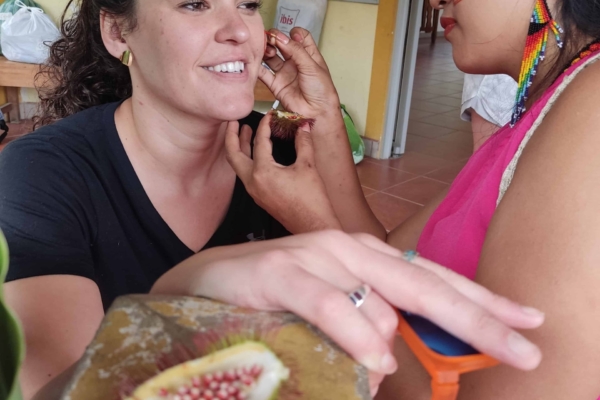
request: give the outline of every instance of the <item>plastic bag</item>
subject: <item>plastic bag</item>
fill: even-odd
[[[353,155],[354,163],[357,164],[361,162],[364,159],[365,149],[364,143],[362,139],[355,126],[351,117],[347,112],[344,104],[341,105],[341,110],[343,118],[346,128]]]
[[[40,64],[45,62],[49,55],[49,45],[60,38],[60,32],[43,10],[37,7],[28,7],[20,0],[15,3],[21,7],[13,16],[6,20],[0,29],[1,33],[0,38],[0,45],[3,50],[3,55],[8,59],[12,61]]]
[[[18,0],[6,0],[2,4],[0,0],[0,29],[4,22],[14,15],[20,8],[17,4],[16,4]],[[21,0],[26,6],[33,7],[39,7],[35,1],[31,0]],[[0,54],[2,54],[1,47],[0,45]],[[0,37],[1,35],[1,29],[0,31]]]
[[[277,6],[277,13],[273,27],[289,35],[291,29],[297,26],[309,30],[318,45],[320,37],[327,9],[327,0],[279,0]]]

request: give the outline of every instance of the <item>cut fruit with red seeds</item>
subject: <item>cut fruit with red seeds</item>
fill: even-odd
[[[257,342],[247,342],[242,344],[233,346],[201,358],[189,361],[166,370],[141,385],[134,391],[128,400],[152,400],[156,399],[177,400],[272,400],[283,382],[289,378],[289,371],[277,357],[264,344]]]

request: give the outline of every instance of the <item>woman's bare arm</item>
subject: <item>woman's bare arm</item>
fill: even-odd
[[[7,303],[16,313],[24,329],[26,344],[26,358],[20,374],[20,382],[25,400],[31,399],[37,391],[77,361],[83,354],[86,347],[92,340],[104,315],[100,293],[96,284],[91,280],[76,276],[56,275],[29,278],[6,283],[4,289]]]
[[[600,352],[598,308],[600,304],[600,253],[597,248],[600,237],[600,158],[599,111],[600,95],[595,86],[600,78],[600,65],[596,64],[580,74],[559,99],[526,148],[521,158],[511,186],[492,220],[480,262],[477,281],[497,293],[538,307],[547,313],[546,323],[540,330],[525,333],[529,338],[540,344],[544,354],[544,360],[537,370],[526,374],[504,366],[464,376],[460,400],[485,399],[489,400],[570,399],[596,399],[600,392]]]

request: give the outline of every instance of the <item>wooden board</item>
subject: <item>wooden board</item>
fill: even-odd
[[[34,88],[34,79],[36,74],[39,70],[39,65],[33,64],[20,63],[9,61],[4,57],[0,55],[0,86]]]

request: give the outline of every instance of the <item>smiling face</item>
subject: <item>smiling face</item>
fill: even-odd
[[[239,119],[249,114],[254,104],[254,89],[266,42],[262,19],[258,11],[259,2],[254,0],[144,0],[138,3],[136,13],[136,28],[126,36],[127,44],[135,56],[131,71],[134,95],[136,90],[146,96],[151,96],[166,107],[171,107],[182,113],[208,120],[226,121]]]
[[[445,36],[452,44],[455,63],[464,72],[475,74],[496,74],[501,73],[518,74],[525,44],[529,23],[535,0],[431,0],[432,7],[443,9],[441,24],[445,29]]]

